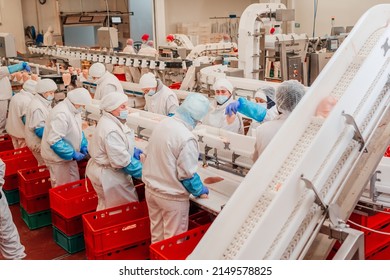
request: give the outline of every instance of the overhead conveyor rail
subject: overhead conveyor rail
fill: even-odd
[[[305,257],[327,219],[329,204],[335,210],[339,219],[344,221],[349,217],[373,171],[380,160],[389,142],[389,128],[390,50],[390,4],[374,6],[364,14],[308,91],[305,96],[252,168],[188,259],[301,259]],[[315,116],[316,110],[321,101],[330,95],[336,97],[339,101],[325,120]]]

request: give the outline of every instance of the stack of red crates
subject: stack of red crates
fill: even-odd
[[[146,202],[135,202],[83,215],[83,225],[87,259],[95,259],[104,260],[109,259],[114,260],[142,260],[149,259],[149,248],[151,236],[150,231],[150,224]]]
[[[11,205],[19,202],[19,188],[18,176],[17,171],[21,169],[31,168],[37,166],[37,162],[35,158],[29,149],[26,147],[24,148],[11,150],[0,152],[0,157],[3,161],[6,167],[4,181],[3,190],[7,198],[8,203]]]
[[[389,145],[384,155],[386,157],[390,157],[390,147]]]
[[[355,225],[351,223],[350,226],[355,229],[360,230],[364,232],[365,246],[365,259],[378,259],[386,260],[390,259],[390,235],[386,235],[374,232]],[[378,231],[390,233],[390,209],[382,210],[388,213],[383,213],[379,212],[373,215],[367,215],[363,213],[352,213],[350,220],[353,222],[368,228]]]
[[[7,134],[2,134],[4,135],[0,135],[0,152],[7,151],[15,149],[14,148],[11,137]]]
[[[154,243],[150,245],[150,258],[153,260],[183,260],[187,258],[192,252],[199,242],[215,218],[213,214],[203,210],[189,216],[189,220],[188,231],[159,242]]]
[[[32,167],[34,168],[23,169],[18,171],[20,198],[20,205],[23,219],[29,227],[31,229],[33,229],[49,225],[51,224],[50,217],[50,213],[49,190],[51,187],[50,174],[48,168],[45,166]]]
[[[74,253],[85,249],[83,232],[82,215],[96,210],[98,199],[97,195],[89,179],[83,179],[78,181],[53,188],[49,190],[50,200],[50,206],[52,215],[53,233],[54,240],[59,245],[70,253]]]

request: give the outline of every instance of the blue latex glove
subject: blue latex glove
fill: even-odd
[[[75,151],[74,151],[72,155],[72,159],[77,160],[75,161],[80,161],[84,159],[85,158],[85,154]]]
[[[231,116],[233,113],[236,114],[240,105],[239,101],[234,101],[230,103],[229,103],[226,108],[225,110],[225,114]]]
[[[135,147],[134,148],[134,153],[133,155],[135,159],[140,160],[140,156],[143,152],[142,150]]]
[[[10,74],[20,71],[25,70],[29,72],[31,71],[30,67],[27,62],[23,62],[21,63],[8,66],[8,70]]]
[[[39,128],[35,128],[34,132],[38,138],[39,137],[41,139],[43,135],[44,131],[44,127],[37,127]]]
[[[74,156],[75,153],[79,153],[75,151],[70,143],[63,139],[60,140],[55,143],[56,144],[51,145],[51,147],[56,154],[61,158],[65,160],[70,160],[75,159]],[[85,155],[80,153],[79,154],[83,155],[83,159]]]
[[[169,112],[168,117],[172,117],[176,114],[173,113],[170,113]]]
[[[141,179],[142,177],[142,163],[138,160],[136,158],[132,157],[131,161],[127,166],[123,168],[124,172],[130,175],[135,178]]]
[[[88,147],[87,146],[83,146],[80,148],[80,152],[85,155],[89,154],[88,153]]]
[[[21,118],[22,121],[25,126],[26,121],[26,117],[24,114]]]
[[[196,172],[192,178],[182,180],[181,183],[187,191],[193,195],[193,196],[198,197],[203,194],[208,194],[208,190],[207,187],[204,186],[198,174]]]
[[[88,152],[88,142],[85,136],[84,132],[82,132],[82,138],[80,146],[80,152],[84,154],[85,156]]]

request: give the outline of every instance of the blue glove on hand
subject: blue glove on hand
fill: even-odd
[[[28,63],[26,62],[22,62],[23,69],[27,71],[27,72],[31,72],[31,69]]]
[[[203,187],[201,193],[198,195],[201,196],[203,194],[207,194],[208,196],[209,192],[209,189],[205,186],[203,184]]]
[[[134,148],[134,152],[133,156],[135,159],[140,160],[140,156],[143,152],[142,150],[135,147]]]
[[[80,152],[85,155],[88,154],[88,147],[87,146],[83,146],[80,148]]]
[[[79,161],[83,160],[85,158],[85,154],[75,151],[74,150],[72,157],[74,160]]]
[[[10,74],[20,71],[25,70],[30,72],[31,70],[27,62],[23,62],[21,63],[8,66],[8,70]]]
[[[176,114],[173,113],[170,113],[169,112],[168,117],[172,117]]]
[[[240,105],[239,101],[234,101],[227,105],[227,106],[225,110],[225,114],[231,116],[233,113],[236,114]]]
[[[34,133],[35,133],[37,137],[42,138],[44,130],[44,127],[39,127],[34,129]]]

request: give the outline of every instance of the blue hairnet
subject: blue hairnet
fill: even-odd
[[[182,118],[186,122],[194,127],[197,121],[199,121],[204,118],[207,113],[208,113],[210,104],[208,99],[204,96],[200,94],[196,93],[190,93],[186,98],[182,104],[176,109],[176,114],[179,114]]]
[[[278,111],[282,113],[288,113],[292,112],[301,99],[305,93],[305,88],[302,84],[295,80],[288,80],[280,84],[276,91],[275,96],[275,101]]]

